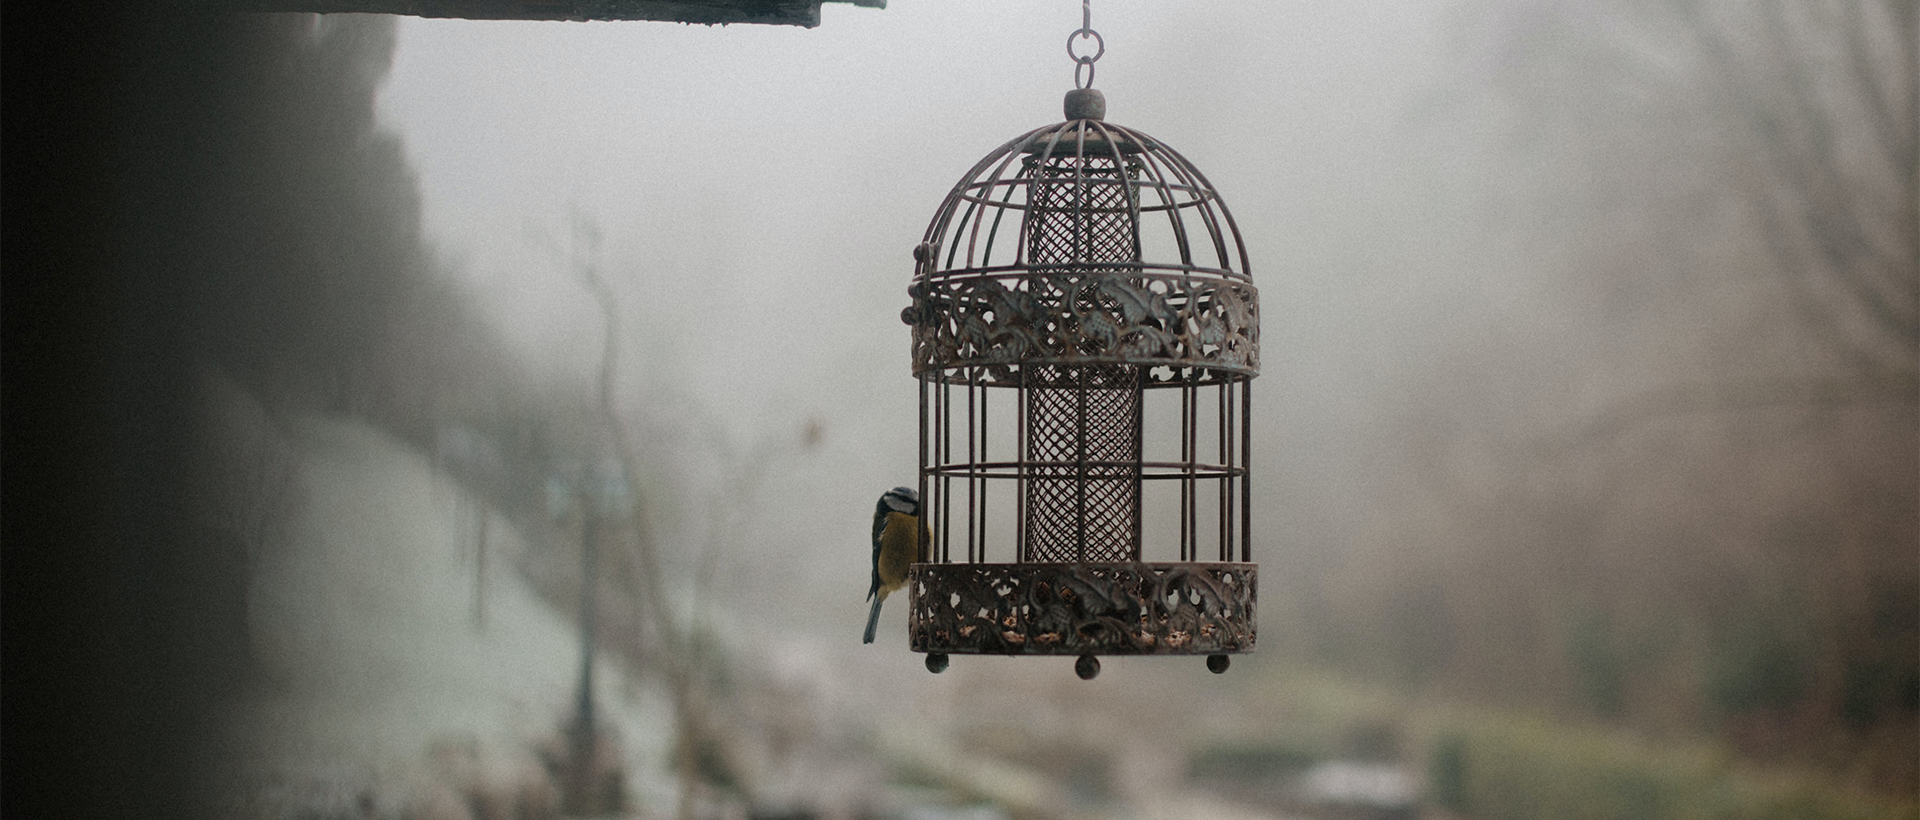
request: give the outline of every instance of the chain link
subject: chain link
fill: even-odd
[[[1075,87],[1083,89],[1092,87],[1095,74],[1094,63],[1104,55],[1105,47],[1104,40],[1099,33],[1090,27],[1090,0],[1082,0],[1082,26],[1070,34],[1066,44],[1068,56],[1075,61]],[[1076,54],[1075,43],[1091,38],[1097,47],[1092,55]]]

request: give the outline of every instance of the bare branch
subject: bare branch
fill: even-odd
[[[1742,60],[1721,29],[1697,3],[1678,4],[1683,18],[1712,66],[1714,80],[1725,89],[1737,116],[1748,123],[1747,130],[1786,192],[1769,192],[1750,185],[1748,193],[1770,227],[1768,243],[1778,252],[1785,248],[1778,231],[1790,224],[1803,225],[1827,271],[1879,326],[1893,335],[1904,352],[1920,341],[1920,315],[1906,292],[1920,285],[1912,275],[1913,264],[1875,244],[1848,192],[1855,189],[1841,168],[1829,117],[1819,104],[1794,47],[1794,32],[1777,1],[1761,5],[1770,58],[1757,65]],[[1781,82],[1794,118],[1791,122],[1776,114],[1763,87],[1767,66],[1784,68]],[[1780,258],[1786,271],[1815,269],[1789,254]],[[1792,143],[1795,131],[1805,132],[1809,147],[1803,152]],[[1795,291],[1804,298],[1813,296],[1813,290],[1796,284]],[[1891,273],[1889,281],[1876,282],[1875,270]],[[1794,206],[1783,201],[1783,196],[1791,196]]]
[[[1878,144],[1893,168],[1911,170],[1915,161],[1915,133],[1912,112],[1896,113],[1892,108],[1900,97],[1911,97],[1911,88],[1906,95],[1890,88],[1886,80],[1909,86],[1913,83],[1912,74],[1886,78],[1873,65],[1873,48],[1869,38],[1872,25],[1861,16],[1863,3],[1854,0],[1841,0],[1837,5],[1843,17],[1840,26],[1847,68],[1871,120]],[[1897,33],[1894,37],[1895,48],[1905,51],[1910,58],[1913,45],[1909,36]],[[1911,7],[1912,3],[1895,1],[1888,4],[1891,14],[1897,14],[1893,9],[1903,5]],[[1910,189],[1913,175],[1909,172],[1906,187]]]

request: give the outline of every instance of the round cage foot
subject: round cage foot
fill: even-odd
[[[1213,674],[1221,674],[1229,669],[1231,658],[1224,654],[1214,654],[1208,656],[1206,660],[1207,667]]]
[[[1097,656],[1086,654],[1078,657],[1074,666],[1076,674],[1083,680],[1091,680],[1099,674],[1101,666]]]
[[[946,670],[949,665],[949,656],[945,653],[933,652],[927,654],[925,660],[925,665],[929,672],[938,674]]]

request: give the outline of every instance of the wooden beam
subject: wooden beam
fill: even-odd
[[[397,14],[420,17],[501,20],[598,21],[639,20],[714,25],[742,23],[813,27],[819,25],[821,0],[233,0],[238,9],[260,12],[361,13]],[[826,0],[884,9],[885,0]]]

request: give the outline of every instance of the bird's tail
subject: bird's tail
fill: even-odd
[[[880,615],[882,602],[886,596],[885,590],[873,596],[868,620],[865,629],[863,643],[870,644],[874,642],[878,621]]]

